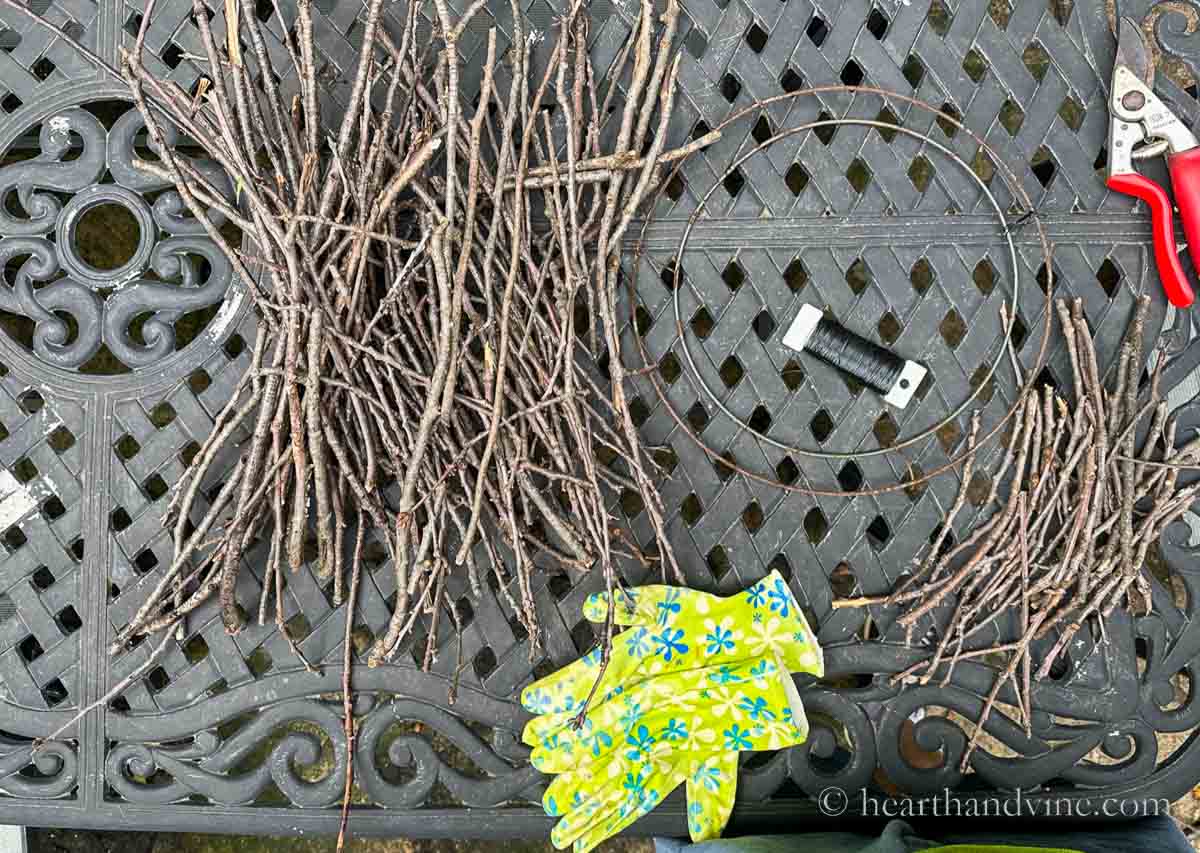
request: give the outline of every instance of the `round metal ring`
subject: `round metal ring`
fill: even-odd
[[[722,130],[777,103],[791,102],[800,98],[839,93],[871,95],[908,104],[944,120],[974,140],[987,155],[1012,192],[1031,212],[1036,208],[1016,176],[988,142],[956,118],[917,98],[877,87],[838,85],[834,84],[803,89],[753,102],[727,117],[715,130]],[[815,496],[849,498],[867,495],[880,495],[914,487],[960,466],[990,440],[998,436],[1019,408],[1015,403],[1001,417],[999,422],[984,432],[975,445],[966,448],[932,470],[891,484],[853,490],[816,488],[800,483],[787,483],[736,464],[730,466],[737,473],[753,482],[778,488],[786,492]],[[690,441],[710,458],[728,464],[720,452],[708,445],[673,407],[661,382],[651,364],[645,341],[634,335],[645,373],[655,393],[664,404],[668,414]],[[1018,402],[1033,385],[1046,360],[1053,314],[1054,279],[1052,271],[1047,280],[1042,336],[1032,367],[1028,369],[1017,396]],[[1042,221],[1035,215],[1033,222],[1038,234],[1047,270],[1052,270],[1051,247]],[[641,235],[634,249],[634,270],[645,252],[646,230],[654,217],[647,217],[643,223]],[[692,154],[676,162],[673,170],[664,177],[655,196],[655,202],[672,177],[679,173]],[[636,304],[637,274],[629,277],[630,323],[634,322],[634,308]],[[899,125],[885,124],[891,130]]]
[[[1009,314],[1000,339],[1000,352],[988,364],[986,373],[964,400],[947,415],[931,426],[907,437],[900,438],[886,446],[871,450],[851,451],[829,451],[792,445],[758,432],[731,411],[704,379],[691,351],[680,311],[680,294],[683,286],[692,286],[681,273],[682,263],[675,266],[672,304],[676,326],[685,360],[698,386],[719,411],[745,431],[754,432],[759,441],[791,454],[804,457],[843,460],[890,454],[925,440],[963,413],[988,384],[1000,364],[1004,362],[1003,352],[1012,330],[1016,315],[1015,310]],[[1008,248],[1009,262],[1014,280],[1010,297],[1013,307],[1019,302],[1020,274],[1015,243],[1002,207],[982,178],[968,167],[957,155],[927,134],[901,126],[864,118],[839,118],[813,121],[780,131],[735,159],[729,168],[734,169],[779,141],[798,134],[822,128],[849,125],[888,130],[912,137],[942,154],[965,171],[975,182],[999,219]],[[681,237],[675,256],[681,259],[685,253],[695,224],[711,196],[721,184],[717,180],[701,198]]]

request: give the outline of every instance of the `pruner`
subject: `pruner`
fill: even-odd
[[[1111,86],[1107,186],[1116,191],[1133,196],[1145,202],[1151,209],[1155,259],[1162,285],[1170,302],[1177,307],[1189,307],[1194,300],[1194,293],[1180,263],[1175,237],[1172,203],[1163,188],[1134,169],[1132,161],[1165,154],[1174,195],[1193,262],[1200,270],[1200,144],[1194,134],[1153,92],[1155,70],[1152,55],[1142,30],[1134,20],[1123,16],[1119,22],[1118,45]]]

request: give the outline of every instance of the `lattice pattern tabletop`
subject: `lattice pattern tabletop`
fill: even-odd
[[[633,416],[670,473],[662,483],[673,544],[691,585],[727,594],[778,568],[787,578],[827,647],[828,679],[802,687],[814,728],[808,745],[745,763],[734,822],[759,827],[813,811],[806,798],[829,786],[858,790],[878,769],[906,791],[1013,789],[1076,797],[1174,797],[1195,785],[1200,706],[1190,664],[1200,646],[1194,611],[1200,598],[1200,515],[1168,531],[1153,616],[1113,618],[1106,643],[1084,638],[1039,693],[1033,734],[995,724],[995,747],[974,753],[969,774],[957,770],[967,739],[956,719],[977,713],[991,683],[984,669],[963,664],[951,684],[896,691],[887,678],[913,660],[885,620],[829,606],[838,593],[885,591],[928,541],[959,486],[955,474],[877,497],[810,499],[741,476],[682,434],[667,404],[725,458],[769,478],[856,490],[942,465],[964,441],[965,418],[904,452],[828,463],[777,449],[758,436],[810,449],[876,449],[937,421],[973,388],[1002,349],[998,306],[1021,280],[1015,344],[1028,357],[1041,339],[1047,274],[1033,227],[1017,231],[1018,267],[1012,270],[996,221],[972,177],[915,139],[858,126],[792,136],[728,172],[735,158],[779,130],[824,115],[878,117],[930,133],[968,161],[1008,209],[1014,197],[967,135],[905,104],[845,93],[777,102],[692,160],[658,200],[636,275],[637,300],[624,333],[628,361],[640,336],[668,389],[663,403],[644,379],[636,380]],[[0,300],[0,822],[276,833],[336,832],[346,757],[339,700],[343,610],[307,569],[287,581],[287,633],[322,674],[306,672],[274,625],[227,636],[214,609],[202,610],[163,659],[121,695],[68,730],[64,740],[34,753],[33,744],[146,662],[151,643],[105,652],[156,581],[172,546],[160,520],[167,498],[249,361],[256,328],[243,285],[181,210],[174,192],[131,169],[140,126],[119,85],[82,60],[69,44],[27,20],[0,11],[0,252],[6,276]],[[1148,217],[1103,187],[1106,88],[1115,46],[1102,3],[1035,0],[687,0],[680,32],[684,63],[670,146],[702,134],[751,101],[822,84],[870,84],[934,102],[985,138],[1016,174],[1053,243],[1057,292],[1081,297],[1107,365],[1138,293],[1154,296],[1151,327],[1172,358],[1166,372],[1182,427],[1200,423],[1192,317],[1166,307],[1152,266]],[[449,583],[464,630],[442,633],[440,656],[428,674],[407,651],[393,666],[355,670],[361,733],[355,752],[357,833],[462,836],[544,835],[550,825],[536,803],[545,780],[528,766],[517,736],[525,718],[514,699],[523,685],[586,652],[596,639],[579,606],[603,581],[543,571],[534,591],[546,638],[539,658],[495,583],[476,599],[459,577]],[[781,345],[782,333],[803,301],[830,306],[842,323],[930,366],[931,379],[904,413]],[[34,0],[32,7],[111,62],[138,30],[140,8],[122,0]],[[1183,15],[1139,0],[1121,12],[1154,19],[1159,45],[1178,73],[1159,76],[1159,91],[1191,122],[1200,114],[1192,72],[1200,53]],[[148,31],[156,71],[192,88],[198,39],[191,0],[163,0]],[[321,73],[335,112],[356,57],[357,0],[316,0]],[[382,547],[372,548],[355,622],[355,650],[364,652],[388,619],[393,575]],[[139,235],[132,256],[104,266],[88,253],[88,212],[117,205]],[[590,38],[600,68],[610,65],[631,30],[629,0],[596,0]],[[475,94],[487,26],[510,31],[508,3],[496,3],[463,38],[465,95]],[[899,755],[899,726],[919,708],[918,743],[943,755],[940,767],[918,770]],[[979,395],[985,418],[997,418],[1013,401],[1014,385],[1001,371]],[[685,342],[721,403],[753,428],[744,431],[715,408],[681,358]],[[648,521],[634,495],[612,495],[638,541],[651,541]],[[637,829],[681,832],[684,807],[672,798]],[[238,588],[244,602],[257,601],[262,554],[251,554]],[[670,283],[682,266],[686,343],[675,331]],[[719,181],[683,255],[677,252],[688,215]],[[532,28],[553,26],[554,6],[537,0],[522,4]],[[1042,378],[1055,385],[1069,373],[1057,347]],[[262,2],[255,9],[277,40],[287,25]],[[197,284],[172,288],[182,264],[191,264]],[[218,29],[224,4],[206,0]]]

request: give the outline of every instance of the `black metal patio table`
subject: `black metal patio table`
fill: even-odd
[[[638,301],[624,339],[632,362],[640,334],[667,388],[666,403],[638,378],[633,413],[646,437],[672,461],[663,486],[673,544],[691,585],[727,595],[776,568],[786,576],[825,644],[828,678],[803,688],[814,731],[807,745],[745,763],[734,826],[759,829],[819,816],[811,798],[830,786],[857,793],[878,771],[913,796],[951,789],[963,800],[1022,787],[1031,797],[1173,799],[1200,781],[1199,704],[1191,661],[1200,649],[1195,613],[1200,594],[1200,515],[1172,527],[1161,544],[1153,615],[1113,617],[1105,637],[1082,636],[1036,697],[1033,735],[998,721],[965,775],[957,767],[990,681],[986,667],[961,665],[951,683],[898,690],[888,678],[913,660],[886,613],[830,609],[838,593],[885,591],[926,544],[959,486],[955,472],[889,495],[810,499],[750,480],[710,457],[680,431],[667,404],[728,459],[778,480],[856,489],[939,467],[964,440],[965,417],[905,452],[829,462],[793,457],[756,437],[815,448],[872,449],[941,419],[1001,353],[998,307],[1021,278],[1015,346],[1028,355],[1040,339],[1047,272],[1033,226],[1017,229],[1018,268],[1012,270],[995,216],[970,176],[914,139],[861,126],[789,137],[729,173],[734,158],[777,130],[828,114],[883,118],[930,134],[968,161],[1007,207],[1014,197],[965,133],[906,104],[842,93],[778,103],[693,159],[658,199],[636,275]],[[7,266],[0,302],[0,823],[295,834],[337,831],[346,756],[340,710],[343,611],[306,569],[287,582],[287,632],[320,673],[306,671],[274,624],[227,636],[214,609],[201,611],[156,666],[45,747],[33,746],[146,662],[153,641],[107,655],[110,639],[144,600],[172,547],[161,517],[170,493],[248,363],[256,326],[247,293],[168,188],[132,170],[140,126],[119,84],[82,59],[68,41],[9,11],[0,11],[0,257]],[[988,140],[1037,204],[1034,214],[1053,242],[1056,292],[1082,298],[1106,366],[1139,292],[1152,295],[1151,332],[1165,348],[1171,405],[1185,429],[1200,424],[1200,346],[1190,313],[1167,307],[1154,273],[1148,216],[1104,188],[1105,98],[1115,45],[1104,5],[1077,0],[687,0],[681,26],[682,90],[671,132],[676,145],[752,101],[820,84],[868,84],[929,100]],[[531,659],[529,638],[493,587],[474,598],[462,577],[450,581],[463,632],[442,632],[440,656],[427,674],[408,650],[390,666],[357,669],[354,833],[454,837],[544,835],[551,824],[538,806],[544,779],[526,763],[519,689],[586,652],[596,639],[579,606],[602,578],[544,571],[535,590],[544,648]],[[802,301],[829,306],[844,324],[930,366],[933,379],[903,413],[781,346],[782,332]],[[1157,86],[1181,116],[1196,122],[1200,43],[1186,14],[1139,0],[1120,12],[1149,18],[1172,71]],[[117,0],[33,0],[32,7],[112,63],[140,26],[139,6]],[[199,75],[191,0],[158,2],[148,41],[160,72],[190,90]],[[332,110],[356,58],[357,0],[317,0],[318,43]],[[387,621],[393,573],[381,549],[373,549],[354,621],[362,652]],[[630,33],[633,0],[596,0],[590,5],[592,49],[605,68]],[[116,206],[139,236],[125,257],[100,261],[86,239],[89,218]],[[487,26],[510,32],[508,3],[493,3],[463,37],[464,91],[477,91]],[[684,368],[668,289],[677,263],[687,280],[685,333],[702,375]],[[917,744],[942,756],[934,769],[915,768],[899,752],[901,726],[918,710]],[[682,833],[684,803],[672,798],[635,829]],[[12,293],[13,274],[38,256],[48,265],[31,302]],[[993,417],[1010,405],[1016,389],[999,374],[977,399]],[[522,2],[535,39],[556,20],[549,0]],[[719,181],[682,257],[676,255],[688,215]],[[637,502],[615,494],[639,542],[651,537]],[[238,589],[248,607],[258,599],[257,567],[249,561]],[[205,272],[191,289],[176,285],[183,254]],[[1057,347],[1042,377],[1054,385],[1070,373]],[[752,430],[746,431],[711,405],[700,379]],[[284,26],[268,1],[255,9],[277,38]],[[628,565],[630,583],[654,580],[642,566]],[[224,4],[206,0],[218,27]],[[80,356],[99,335],[100,355]]]

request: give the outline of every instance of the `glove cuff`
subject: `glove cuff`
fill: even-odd
[[[823,652],[818,640],[787,582],[777,570],[773,570],[749,590],[748,600],[758,609],[757,601],[765,601],[767,611],[762,618],[776,620],[778,630],[770,632],[776,639],[771,645],[778,665],[786,672],[804,672],[812,674],[819,678],[824,676]]]
[[[796,730],[796,741],[791,745],[795,745],[806,742],[809,730],[809,725],[802,701],[792,676],[777,654],[775,659],[781,684],[791,715],[791,721]]]

